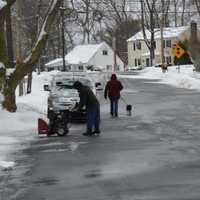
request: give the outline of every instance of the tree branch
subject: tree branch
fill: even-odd
[[[10,79],[10,81],[15,85],[13,86],[17,86],[20,80],[26,75],[31,72],[36,68],[36,64],[45,47],[50,29],[56,16],[63,0],[52,0],[49,10],[46,16],[39,35],[37,40],[31,52],[27,57],[22,63],[17,63],[16,65],[16,69],[12,75]]]
[[[0,10],[0,18],[2,18],[2,16],[6,14],[7,9],[8,9],[17,1],[15,0],[7,0],[6,3],[6,5],[1,9]]]

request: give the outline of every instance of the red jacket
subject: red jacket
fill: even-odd
[[[107,82],[106,86],[105,87],[104,96],[106,99],[108,94],[109,99],[114,100],[115,100],[120,98],[120,92],[123,88],[123,87],[120,81],[116,79],[118,78],[115,76],[117,75],[113,74],[112,73],[111,80]]]

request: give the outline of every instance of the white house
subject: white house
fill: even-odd
[[[114,71],[114,52],[109,46],[109,45],[104,42],[103,42],[99,44],[95,44],[79,45],[77,46],[70,52],[65,56],[66,67],[68,71],[85,71],[88,69],[99,69],[103,71]],[[47,63],[45,65],[48,70],[53,69],[63,70],[63,60],[62,58],[58,58]],[[116,55],[116,65],[115,70],[119,71],[123,71],[124,69],[124,64],[120,58]]]
[[[142,30],[133,36],[127,40],[128,50],[128,65],[132,67],[133,66],[140,66],[138,65],[146,66],[150,66],[150,52],[146,44],[144,38]],[[172,54],[172,50],[171,49],[173,44],[177,42],[180,35],[186,31],[189,30],[189,27],[184,26],[182,27],[174,27],[164,28],[163,31],[163,35],[164,43],[163,41],[164,49],[164,61],[167,63],[173,63],[174,57]],[[162,63],[161,62],[161,34],[160,29],[156,29],[154,30],[155,34],[155,57],[154,64]],[[148,40],[150,40],[151,36],[150,32],[146,29],[146,35]]]

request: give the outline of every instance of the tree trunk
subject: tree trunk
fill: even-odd
[[[22,10],[23,0],[17,0],[17,22],[16,27],[17,31],[16,38],[16,45],[17,43],[16,48],[17,46],[16,51],[16,59],[20,61],[21,63],[22,59]],[[19,84],[19,96],[23,96],[24,94],[24,80],[22,79]]]
[[[3,16],[0,16],[0,63],[1,62],[6,66],[4,67],[8,66],[8,61],[9,63],[7,52],[6,42],[5,33],[4,27],[5,23],[4,24],[5,18],[1,18]]]
[[[8,12],[8,13],[6,17],[6,31],[7,45],[7,49],[9,60],[9,64],[10,68],[14,68],[15,67],[14,64],[14,59],[13,44],[12,28],[11,13],[11,11],[9,7]]]
[[[9,81],[7,82],[5,83],[7,84],[5,84],[3,92],[4,96],[4,100],[2,106],[3,104],[3,108],[7,108],[5,109],[10,112],[15,112],[17,108],[16,104],[16,100],[15,91],[16,88],[10,85]]]

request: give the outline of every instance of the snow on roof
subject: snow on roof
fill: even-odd
[[[62,58],[59,58],[55,59],[45,64],[45,66],[49,67],[54,66],[54,67],[59,66],[60,66],[61,61],[62,63]]]
[[[1,9],[8,4],[7,3],[7,2],[2,0],[0,0],[0,9]]]
[[[164,28],[163,31],[163,36],[165,39],[169,38],[173,38],[177,37],[182,33],[188,29],[190,28],[187,26],[183,26],[181,27],[172,27]],[[140,31],[133,36],[127,40],[127,42],[139,40],[144,40],[143,33],[144,32]],[[160,29],[154,29],[155,37],[154,35],[155,39],[159,39],[161,38],[161,34]],[[150,41],[151,35],[150,31],[146,29],[145,31],[146,33],[147,39],[149,39]]]
[[[95,54],[101,46],[106,44],[107,43],[103,42],[99,44],[94,44],[80,45],[76,46],[72,51],[68,53],[65,57],[66,64],[84,64],[89,62],[89,61]],[[60,66],[62,63],[62,58],[58,58],[45,64],[45,66],[49,67],[52,66]]]
[[[104,43],[103,41],[102,43],[98,44],[79,45],[75,47],[72,51],[65,56],[66,61],[70,64],[71,64],[88,63],[89,61],[94,55],[98,50]]]

